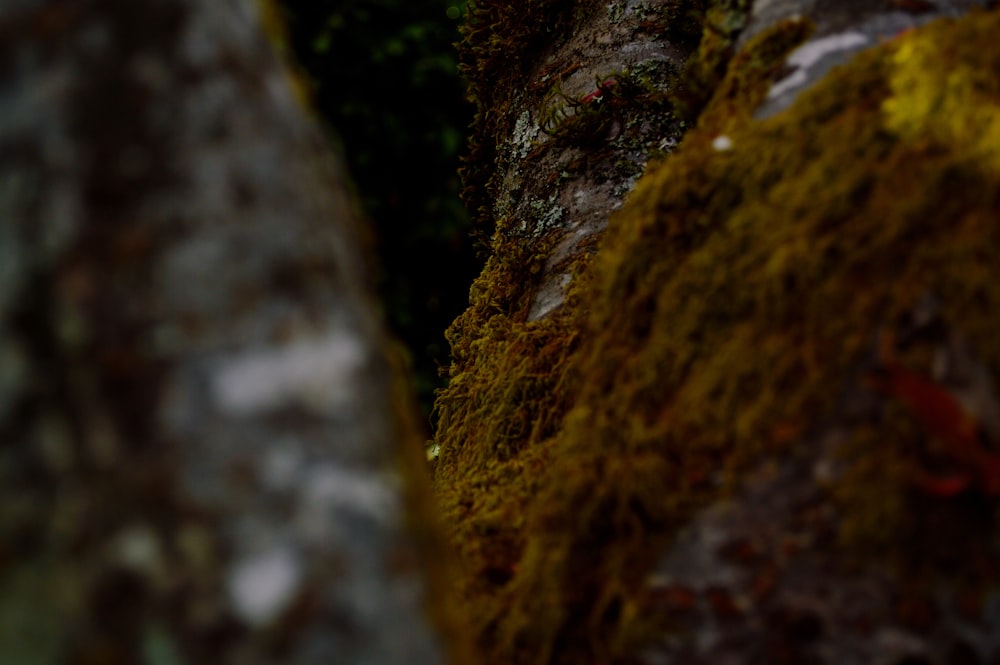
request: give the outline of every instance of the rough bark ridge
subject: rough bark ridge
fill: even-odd
[[[71,2],[24,0],[0,9],[0,447],[0,654],[10,663],[439,663],[441,652],[424,617],[420,554],[404,524],[401,447],[407,440],[405,401],[393,404],[394,380],[365,275],[363,230],[345,192],[344,177],[295,99],[285,73],[259,29],[256,6],[244,0],[88,0]]]
[[[483,661],[497,663],[994,662],[1000,655],[1000,542],[997,527],[1000,487],[1000,347],[996,339],[1000,141],[1000,55],[994,40],[1000,16],[971,2],[886,2],[771,2],[522,4],[557,12],[545,25],[562,25],[547,50],[491,2],[478,2],[468,40],[473,87],[482,105],[468,168],[469,196],[495,223],[490,261],[472,291],[470,310],[452,327],[452,383],[440,396],[435,479],[462,560],[461,587]],[[628,95],[592,114],[581,82],[562,130],[544,134],[546,95],[531,96],[576,30],[614,34],[615,15],[664,14],[695,12],[705,27],[675,78],[653,74],[659,121],[641,145],[658,147],[657,130],[673,145],[672,128],[686,130],[674,151],[652,162],[598,240],[613,205],[550,215],[530,215],[576,173],[545,159],[564,141],[594,163],[618,148],[617,126],[641,126],[645,96],[630,119]],[[494,61],[505,34],[538,49],[530,61],[500,72]],[[602,188],[586,175],[576,184],[586,194]],[[513,105],[510,90],[525,91]]]

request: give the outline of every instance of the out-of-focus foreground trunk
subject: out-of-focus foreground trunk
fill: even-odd
[[[994,387],[1000,372],[1000,233],[1000,15],[981,1],[660,0],[599,2],[478,0],[471,9],[462,52],[479,112],[466,171],[466,196],[491,240],[490,261],[472,289],[469,309],[449,331],[454,357],[449,388],[439,396],[434,481],[462,561],[460,587],[482,663],[874,663],[996,662],[1000,655],[1000,404]]]
[[[0,662],[25,664],[338,663],[438,663],[443,653],[425,617],[426,501],[418,490],[422,454],[407,416],[412,404],[398,384],[366,275],[364,230],[346,192],[343,173],[295,98],[287,75],[260,29],[257,4],[246,0],[23,0],[3,3],[0,24]]]

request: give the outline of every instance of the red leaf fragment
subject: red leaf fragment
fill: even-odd
[[[618,82],[613,78],[609,78],[601,83],[597,89],[589,93],[580,99],[580,103],[587,104],[600,100],[606,94],[617,86]]]
[[[991,495],[1000,494],[1000,455],[987,449],[982,442],[983,432],[976,418],[965,410],[949,390],[935,382],[909,370],[894,360],[887,360],[874,383],[876,388],[902,402],[927,433],[944,445],[944,453],[962,469],[957,473],[941,476],[922,474],[917,483],[928,493],[939,496],[953,496],[973,486]]]

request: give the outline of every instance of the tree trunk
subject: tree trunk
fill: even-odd
[[[1000,405],[994,387],[1000,367],[997,215],[1000,210],[999,15],[972,2],[658,1],[508,3],[480,0],[470,10],[463,60],[479,110],[466,169],[466,197],[492,241],[487,266],[471,290],[470,307],[449,331],[453,352],[450,386],[439,396],[434,483],[463,565],[460,586],[482,663],[996,662],[1000,655]]]
[[[295,98],[288,76],[260,31],[255,3],[243,0],[47,1],[6,2],[0,14],[0,506],[0,660],[12,663],[233,663],[440,663],[443,652],[424,615],[426,517],[408,411],[368,286],[364,231],[345,188],[345,177]]]

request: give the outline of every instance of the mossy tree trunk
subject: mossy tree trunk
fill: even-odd
[[[288,76],[259,27],[258,5],[248,0],[187,0],[52,2],[26,0],[0,8],[0,578],[0,661],[19,664],[344,663],[438,663],[444,654],[424,614],[424,518],[418,484],[423,460],[406,415],[413,406],[398,385],[367,277],[364,229],[348,195],[343,171],[295,98]]]
[[[449,387],[439,397],[434,482],[462,562],[459,587],[483,663],[994,662],[1000,655],[1000,401],[994,387],[1000,373],[995,311],[1000,311],[1000,115],[1000,15],[980,1],[833,2],[791,1],[479,2],[472,6],[462,53],[479,111],[465,173],[467,198],[491,244],[487,266],[472,288],[469,310],[449,330],[454,354]]]

